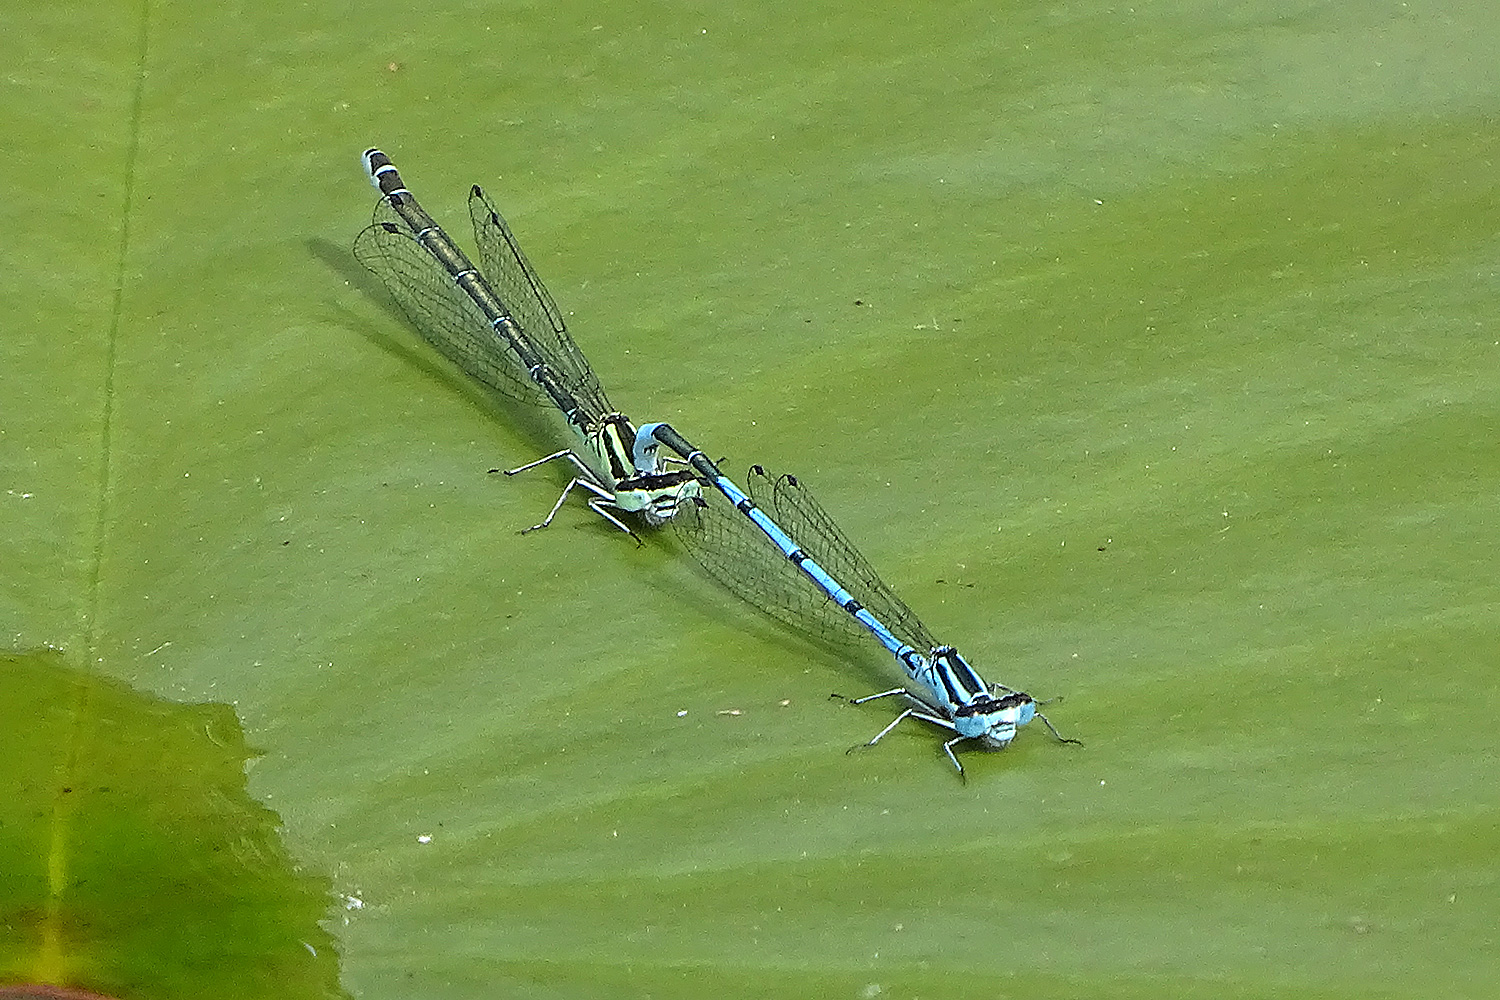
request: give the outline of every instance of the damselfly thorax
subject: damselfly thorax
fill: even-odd
[[[614,514],[618,512],[637,514],[650,527],[660,526],[674,517],[680,508],[701,495],[701,486],[695,473],[686,467],[670,471],[658,465],[656,448],[643,445],[643,436],[624,415],[614,411],[584,426],[570,422],[582,445],[582,452],[567,448],[506,472],[510,476],[558,459],[570,462],[579,473],[566,486],[544,521],[524,530],[528,532],[548,526],[571,492],[580,487],[591,495],[587,503],[590,509],[640,542],[634,531]]]

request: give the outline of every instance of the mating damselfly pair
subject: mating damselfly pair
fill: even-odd
[[[741,597],[787,623],[817,632],[840,627],[864,630],[895,656],[913,683],[854,700],[855,705],[892,696],[906,699],[905,710],[865,745],[873,745],[909,717],[955,733],[942,746],[961,777],[965,772],[953,748],[970,740],[991,749],[1008,746],[1020,726],[1037,717],[1065,743],[1028,694],[1002,685],[985,683],[953,646],[937,643],[912,611],[889,589],[799,479],[751,467],[748,493],[729,480],[705,454],[664,421],[636,425],[610,404],[597,377],[571,337],[560,312],[498,211],[477,184],[470,189],[469,206],[481,267],[477,267],[416,201],[386,153],[372,148],[362,155],[366,172],[381,194],[372,223],[355,239],[354,255],[379,277],[422,336],[472,378],[514,399],[556,407],[576,439],[574,445],[506,472],[512,475],[558,459],[569,462],[576,473],[545,518],[526,532],[549,525],[573,489],[585,490],[589,508],[640,542],[624,517],[635,516],[649,529],[669,524],[710,575]]]

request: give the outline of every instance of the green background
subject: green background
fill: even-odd
[[[248,793],[279,816],[289,857],[328,882],[343,988],[357,996],[1338,997],[1487,996],[1499,980],[1495,718],[1500,218],[1500,12],[1482,2],[822,5],[8,3],[2,119],[8,187],[0,205],[0,640],[16,651],[56,646],[70,664],[160,699],[232,704],[258,758]],[[736,471],[752,460],[801,475],[936,634],[961,646],[986,676],[1033,692],[1078,749],[1028,729],[1005,754],[967,754],[970,783],[958,784],[934,734],[914,727],[849,757],[890,715],[826,701],[891,680],[877,649],[834,653],[785,633],[713,588],[666,536],[640,549],[579,507],[525,537],[563,483],[561,470],[508,480],[485,474],[558,446],[545,427],[463,384],[415,338],[347,250],[374,203],[357,158],[372,143],[389,151],[420,198],[463,242],[466,186],[482,182],[505,212],[617,404],[638,420],[668,419]],[[144,997],[177,994],[188,974],[154,955],[79,956]],[[0,867],[46,870],[46,842],[20,835]],[[35,900],[0,923],[20,968]],[[0,745],[36,721],[15,703],[0,706]],[[6,830],[47,824],[12,807]],[[82,701],[72,733],[99,723]]]

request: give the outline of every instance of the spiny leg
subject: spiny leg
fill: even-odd
[[[883,729],[867,742],[849,748],[845,753],[851,753],[855,750],[874,745],[898,726],[904,720],[910,718],[926,722],[957,733],[956,725],[950,720],[913,707],[908,707]],[[957,770],[963,783],[967,783],[967,774],[951,748],[955,745],[973,737],[959,735],[945,742],[944,747],[945,752]],[[856,705],[883,698],[898,695],[914,698],[906,688],[897,688],[856,699],[849,699],[849,704]],[[831,697],[842,698],[843,696],[835,694]]]
[[[946,753],[957,770],[963,783],[967,784],[967,777],[966,772],[953,751],[953,747],[957,744],[971,738],[960,735],[950,740],[944,742],[943,746]]]
[[[1074,738],[1067,738],[1062,736],[1048,719],[1042,713],[1037,712],[1034,717],[1041,720],[1057,740],[1063,743],[1082,745],[1082,741]]]
[[[521,528],[519,533],[525,535],[544,528],[552,522],[553,517],[558,516],[558,511],[562,509],[562,504],[567,501],[567,494],[573,492],[573,486],[581,486],[585,489],[598,491],[598,487],[586,480],[580,480],[580,478],[574,478],[568,481],[567,486],[562,487],[562,495],[558,497],[558,502],[552,505],[552,510],[547,511],[547,516],[542,518],[540,525],[533,525],[529,528]]]
[[[638,547],[644,545],[643,540],[628,526],[604,508],[614,505],[612,499],[607,500],[597,497],[588,501],[589,508],[634,539]]]
[[[910,696],[906,688],[896,688],[890,690],[850,700],[851,705],[861,705],[879,699],[897,695]]]
[[[862,747],[873,746],[893,730],[901,722],[908,718],[915,719],[933,724],[951,731],[956,731],[954,724],[949,720],[920,710],[913,707],[908,707],[874,737],[865,743],[857,745],[846,752],[851,752]]]
[[[642,540],[626,525],[607,511],[597,505],[601,503],[613,505],[614,495],[597,483],[595,473],[576,453],[569,449],[556,452],[516,468],[504,470],[506,476],[512,476],[555,460],[565,458],[575,466],[582,474],[569,482],[545,519],[540,523],[521,531],[525,533],[549,526],[574,487],[582,486],[596,495],[587,502],[592,510],[635,539],[638,545],[643,544]]]
[[[899,723],[914,714],[915,710],[911,708],[907,708],[883,729],[867,742],[850,747],[845,753],[851,753],[856,750],[865,747],[873,746],[896,727]]]
[[[539,466],[560,458],[566,458],[574,464],[584,475],[592,477],[592,470],[570,449],[565,449],[548,455],[516,468],[505,470],[504,475],[512,476]]]

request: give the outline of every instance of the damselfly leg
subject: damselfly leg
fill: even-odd
[[[956,728],[952,722],[946,719],[913,707],[908,707],[870,740],[849,748],[845,753],[852,753],[857,750],[875,745],[905,720],[913,719],[929,723],[956,732]],[[963,780],[967,780],[966,772],[953,751],[953,746],[974,737],[959,735],[943,744],[945,752]],[[858,699],[851,699],[849,704],[856,705],[873,700],[893,695],[903,695],[911,697],[905,689],[899,688]]]
[[[1077,745],[1083,745],[1080,739],[1063,737],[1043,713],[1038,712],[1034,714],[1034,718],[1039,719],[1059,742]]]
[[[562,450],[516,468],[504,470],[505,475],[512,476],[557,459],[568,459],[583,475],[574,477],[564,488],[556,502],[542,522],[521,530],[522,534],[548,527],[575,487],[582,487],[594,495],[587,501],[590,509],[633,538],[639,546],[643,543],[639,536],[627,525],[604,507],[613,505],[614,494],[596,483],[592,469],[572,450]]]

